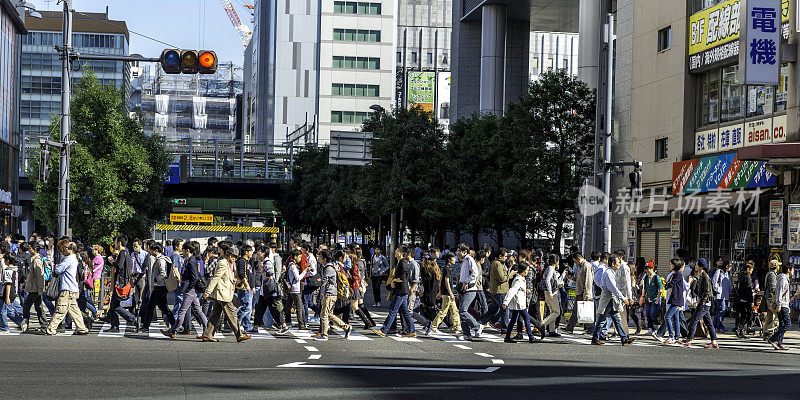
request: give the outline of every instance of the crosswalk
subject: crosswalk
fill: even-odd
[[[769,343],[759,338],[737,339],[730,335],[724,334],[718,338],[719,347],[726,350],[745,351],[763,351],[796,354],[800,354],[800,337],[795,334],[787,334],[784,343],[790,350],[774,350]],[[168,328],[162,321],[154,321],[147,332],[137,333],[123,321],[120,321],[119,332],[111,332],[109,323],[93,325],[89,335],[110,339],[130,338],[134,337],[155,340],[170,340],[159,331]],[[426,341],[441,341],[459,348],[469,348],[463,337],[447,332],[432,333],[427,336],[422,335],[426,328],[415,322],[418,337],[405,338],[398,334],[387,335],[393,341],[408,343],[420,343]],[[312,335],[318,330],[318,324],[310,324],[308,330],[300,330],[296,325],[292,326],[289,332],[283,335],[261,328],[256,332],[250,332],[253,339],[262,340],[293,339],[301,344],[313,341]],[[690,347],[680,344],[668,344],[656,341],[649,336],[637,335],[637,341],[632,345],[638,347],[667,347],[689,351],[696,350],[711,351],[703,347],[711,342],[707,339],[697,340]],[[576,331],[572,334],[564,334],[559,338],[546,337],[542,342],[586,345],[591,345],[591,336],[586,332]],[[355,321],[351,321],[354,328],[346,340],[351,341],[363,341],[384,340],[370,332],[356,328]],[[504,339],[501,332],[484,332],[480,336],[484,343],[502,343]],[[332,339],[344,340],[344,330],[331,326],[330,331]],[[376,329],[380,329],[386,316],[385,312],[371,312],[377,324]],[[11,326],[8,334],[2,336],[18,336],[23,333],[17,326]],[[57,334],[56,337],[64,337],[73,336],[75,329],[74,325],[70,330]],[[202,335],[202,326],[192,321],[192,328],[198,335]],[[618,340],[613,339],[606,341],[606,346],[622,346]],[[215,332],[214,338],[221,340],[232,335]],[[194,340],[194,336],[190,335],[190,339]]]

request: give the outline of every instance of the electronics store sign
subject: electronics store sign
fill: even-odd
[[[690,17],[689,30],[688,67],[690,72],[696,70],[712,66],[731,60],[739,59],[740,14],[742,18],[746,17],[740,13],[741,0],[728,0],[694,14]],[[789,22],[789,0],[780,0],[780,34],[782,43],[788,42]]]
[[[769,143],[780,143],[786,141],[786,129],[787,119],[786,115],[772,117],[729,126],[695,132],[695,155],[701,155],[722,152],[739,148]]]

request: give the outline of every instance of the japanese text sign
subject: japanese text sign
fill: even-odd
[[[778,85],[779,81],[780,56],[779,52],[781,36],[781,17],[782,13],[780,0],[747,0],[743,9],[746,13],[741,17],[741,22],[744,29],[740,35],[740,70],[743,76],[743,83],[749,85]]]

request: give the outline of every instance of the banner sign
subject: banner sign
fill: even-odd
[[[680,240],[680,231],[681,213],[677,210],[673,210],[671,213],[671,239]]]
[[[789,204],[788,207],[787,240],[787,250],[792,251],[800,251],[800,204]]]
[[[688,63],[690,71],[711,66],[739,56],[740,6],[740,0],[728,0],[694,14],[690,18]]]
[[[683,161],[673,163],[672,195],[709,192],[717,190],[767,187],[776,185],[776,177],[766,170],[766,161],[739,161],[735,153],[726,154]]]
[[[701,131],[696,132],[695,143],[695,154],[699,155],[713,153],[720,151],[719,140],[719,129],[713,129],[709,130]]]
[[[164,179],[165,184],[180,184],[180,165],[177,163],[173,163],[168,166],[168,170],[165,176],[165,181]]]
[[[408,71],[408,107],[411,108],[418,106],[423,110],[429,112],[433,111],[435,76],[435,72]]]
[[[783,224],[784,220],[783,207],[784,201],[779,199],[780,200],[771,200],[769,204],[769,242],[770,246],[783,246]]]
[[[742,124],[719,128],[719,151],[723,151],[730,150],[742,147],[743,143],[743,137],[744,125]]]
[[[739,20],[744,29],[740,39],[739,70],[742,77],[742,83],[746,85],[779,85],[780,63],[781,21],[782,15],[780,0],[746,0],[746,11]]]
[[[170,223],[213,223],[213,214],[180,214],[170,213]]]
[[[694,146],[696,155],[708,154],[768,143],[786,142],[787,120],[787,115],[780,115],[771,118],[767,118],[719,128],[715,128],[696,132]]]

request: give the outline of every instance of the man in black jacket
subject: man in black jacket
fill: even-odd
[[[183,300],[177,317],[171,329],[167,330],[161,330],[162,334],[173,339],[179,327],[183,326],[187,312],[191,309],[194,316],[202,325],[204,330],[207,324],[207,318],[203,312],[200,305],[198,293],[201,289],[197,289],[201,277],[199,271],[199,266],[196,257],[200,255],[199,247],[199,243],[195,241],[191,241],[184,244],[182,250],[184,259],[186,260],[178,292],[182,296]]]
[[[134,327],[134,333],[139,331],[137,318],[125,308],[121,306],[121,302],[125,300],[132,295],[130,280],[132,269],[132,263],[131,256],[126,247],[128,238],[124,235],[119,235],[115,240],[113,253],[108,260],[113,267],[114,281],[115,285],[110,304],[110,311],[104,321],[109,323],[112,326],[105,332],[110,333],[119,333],[119,315],[129,323]],[[126,291],[123,289],[127,289],[127,295],[123,296],[119,294]]]
[[[688,323],[689,326],[687,340],[681,343],[690,347],[695,334],[697,327],[702,318],[711,338],[711,343],[705,348],[718,348],[716,332],[712,321],[710,312],[713,299],[712,285],[710,277],[705,269],[705,264],[699,262],[693,267],[692,275],[697,281],[697,293],[698,303],[694,313]]]
[[[739,275],[737,285],[737,291],[738,297],[737,306],[736,333],[738,338],[745,338],[744,330],[752,319],[753,311],[752,307],[754,299],[753,285],[751,276],[754,266],[753,260],[748,260],[743,270]]]

